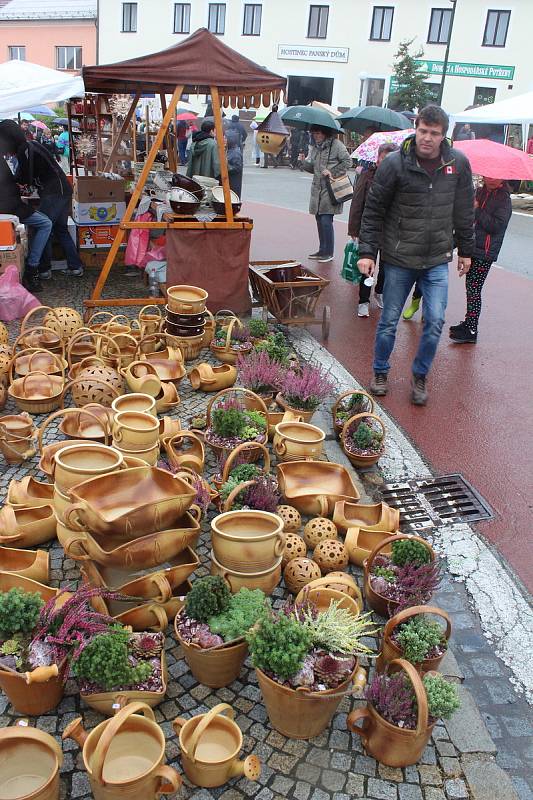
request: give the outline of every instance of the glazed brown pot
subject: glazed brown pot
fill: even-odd
[[[242,733],[234,720],[234,711],[227,703],[220,703],[205,714],[198,715],[187,720],[179,717],[174,720],[173,725],[174,730],[179,736],[182,764],[188,779],[195,785],[208,788],[220,786],[232,778],[244,776],[250,780],[257,780],[261,772],[261,765],[257,756],[249,756],[241,762],[238,757],[243,745]]]
[[[62,699],[64,690],[64,664],[60,670],[56,664],[46,667],[39,667],[30,672],[15,674],[0,668],[0,686],[16,712],[33,716],[38,716],[55,709]]]
[[[61,748],[52,736],[27,724],[26,720],[19,719],[13,727],[4,727],[0,732],[0,797],[12,800],[59,800],[59,771],[64,759]]]
[[[382,717],[370,703],[365,707],[352,711],[347,718],[348,729],[361,737],[363,746],[368,754],[379,762],[392,767],[403,767],[415,764],[419,761],[432,733],[434,723],[429,725],[426,693],[420,677],[413,665],[402,659],[395,659],[390,663],[390,667],[405,670],[411,682],[415,693],[418,708],[417,727],[413,730],[399,727],[390,723]],[[363,720],[362,727],[357,726],[357,720]]]
[[[348,693],[351,684],[359,688],[365,687],[367,673],[356,663],[352,675],[335,689],[318,692],[311,692],[304,688],[293,689],[282,685],[272,680],[257,667],[256,674],[271,725],[286,737],[296,739],[311,739],[321,734],[329,725],[342,699],[343,693]]]
[[[364,593],[369,607],[377,613],[384,617],[388,617],[395,613],[398,606],[398,602],[393,600],[389,600],[372,589],[370,578],[375,557],[388,545],[392,545],[393,542],[403,539],[409,539],[417,541],[425,545],[429,552],[431,562],[435,561],[436,556],[431,546],[427,541],[420,537],[406,534],[392,534],[376,545],[363,565],[364,569]]]
[[[187,327],[202,326],[205,321],[206,312],[195,313],[191,314],[181,313],[171,311],[168,305],[165,308],[167,322],[170,322],[176,325],[181,325]]]
[[[271,569],[283,554],[285,543],[282,520],[276,515],[268,512],[249,510],[237,510],[223,513],[215,517],[211,523],[211,540],[214,554],[218,563],[227,569],[243,573],[255,573]]]
[[[421,605],[405,609],[389,619],[383,629],[382,644],[382,649],[376,662],[376,669],[379,673],[385,671],[390,662],[403,658],[403,653],[392,637],[394,630],[401,624],[418,615],[431,614],[441,617],[447,623],[443,634],[447,643],[450,637],[452,628],[450,616],[444,611],[434,606]],[[446,653],[445,649],[442,655],[432,658],[426,658],[421,662],[414,664],[415,669],[422,675],[430,671],[437,671]]]
[[[178,633],[177,623],[179,614],[174,621],[174,628],[176,636],[183,650],[185,660],[197,681],[211,688],[221,688],[229,685],[238,678],[245,660],[248,653],[248,646],[245,640],[232,645],[211,650],[203,649],[196,645],[186,643]]]

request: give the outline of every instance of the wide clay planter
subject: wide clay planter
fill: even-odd
[[[0,544],[10,546],[15,545],[19,548],[33,547],[49,541],[56,536],[54,512],[52,505],[46,505],[28,508],[5,505],[0,511]]]
[[[393,534],[390,532],[371,530],[367,530],[363,528],[351,527],[347,530],[344,543],[348,553],[350,562],[358,566],[362,567],[365,561],[375,547]],[[390,545],[384,549],[383,554],[390,555]]]
[[[211,523],[211,540],[215,558],[223,567],[242,573],[256,573],[271,569],[283,554],[285,546],[285,537],[282,520],[277,515],[268,512],[251,510],[236,510],[223,513],[215,517]]]
[[[252,343],[250,341],[249,346],[236,349],[232,347],[220,346],[216,345],[213,340],[210,345],[210,350],[217,360],[224,364],[235,366],[240,356],[246,356],[252,351],[253,347]]]
[[[354,467],[369,468],[375,465],[383,455],[385,450],[384,442],[386,430],[383,422],[380,417],[374,414],[365,412],[361,414],[357,414],[351,417],[346,422],[343,427],[340,437],[342,447],[345,454]],[[346,440],[350,429],[353,423],[358,418],[361,422],[365,419],[370,419],[377,422],[381,426],[383,437],[382,445],[379,451],[368,454],[351,450],[346,445]]]
[[[83,482],[102,475],[106,475],[121,469],[123,461],[122,455],[112,448],[94,443],[88,443],[82,446],[78,445],[65,446],[54,454],[54,480],[57,487],[64,495],[69,489]]]
[[[237,593],[241,588],[256,589],[261,589],[266,595],[270,595],[281,579],[281,567],[282,555],[270,569],[259,572],[253,573],[242,572],[231,570],[219,563],[211,550],[211,575],[220,575],[225,581],[233,594]]]
[[[377,613],[384,617],[388,617],[394,615],[398,607],[398,602],[394,600],[390,600],[372,589],[370,578],[375,557],[381,552],[385,552],[384,548],[395,541],[403,539],[409,539],[417,541],[425,545],[429,552],[431,562],[435,561],[435,553],[429,543],[421,537],[405,534],[393,534],[388,537],[377,544],[363,564],[364,570],[364,593],[368,606]]]
[[[301,513],[310,516],[318,516],[327,517],[331,515],[336,502],[342,499],[353,501],[359,500],[359,493],[349,472],[344,466],[331,462],[308,460],[281,463],[277,465],[277,476],[280,489],[288,504],[294,507]]]
[[[397,626],[420,614],[431,614],[441,617],[447,625],[443,633],[447,643],[451,635],[452,626],[450,617],[445,611],[433,606],[422,605],[405,609],[389,619],[383,629],[382,648],[376,663],[376,670],[381,673],[385,671],[390,662],[403,658],[402,651],[392,638],[393,633]],[[422,675],[430,671],[437,671],[446,653],[446,649],[441,655],[433,658],[427,658],[420,662],[413,665],[418,672]]]
[[[187,720],[179,717],[173,721],[174,732],[179,735],[181,759],[185,773],[191,783],[206,788],[222,786],[230,779],[243,776],[253,781],[259,778],[261,771],[261,765],[258,756],[250,755],[240,762],[238,757],[243,745],[243,736],[238,726],[234,721],[234,711],[227,703],[220,703],[205,714],[195,716]]]
[[[169,311],[175,314],[202,314],[205,310],[206,302],[208,298],[208,294],[203,288],[185,285],[176,285],[167,288],[167,302]]]
[[[27,724],[27,720],[18,719],[13,727],[5,727],[0,730],[0,797],[12,800],[59,800],[59,771],[63,762],[63,754],[60,746],[52,736]]]
[[[74,738],[83,749],[83,760],[95,800],[155,800],[162,794],[173,794],[181,787],[181,778],[177,772],[165,764],[165,738],[163,732],[156,722],[152,709],[144,702],[133,702],[121,709],[115,716],[103,721],[88,734],[83,729],[81,717],[76,718],[63,730],[62,739]]]
[[[370,703],[365,707],[352,711],[347,718],[347,726],[351,732],[360,736],[365,752],[379,762],[391,767],[404,767],[418,763],[431,736],[434,724],[429,725],[426,692],[416,669],[408,662],[402,659],[397,659],[390,663],[391,668],[395,666],[406,671],[415,692],[418,708],[417,727],[413,730],[399,727],[390,723],[382,717]],[[358,720],[363,720],[362,728],[356,724]]]
[[[278,405],[286,411],[290,412],[297,416],[301,417],[303,422],[310,423],[313,416],[316,410],[303,410],[292,406],[286,401],[281,393],[278,393],[275,398]]]
[[[381,531],[392,533],[396,532],[400,526],[400,512],[383,502],[374,504],[353,503],[346,501],[339,501],[335,506],[333,514],[333,521],[341,531],[354,527],[359,527],[366,530]]]
[[[26,508],[43,506],[52,504],[53,496],[53,484],[38,481],[32,476],[26,476],[19,481],[13,478],[9,485],[7,495],[7,504],[15,508],[22,507]]]
[[[89,693],[80,691],[80,695],[86,705],[104,715],[110,716],[115,712],[117,703],[120,699],[121,705],[126,705],[133,702],[140,702],[144,703],[152,708],[156,707],[164,699],[167,689],[168,675],[167,663],[164,648],[161,653],[161,669],[162,689],[159,691],[137,690],[113,690],[105,692],[95,693]]]
[[[311,739],[321,734],[329,725],[342,699],[342,694],[348,691],[351,684],[362,688],[366,682],[366,673],[356,663],[353,673],[349,678],[334,689],[318,692],[311,692],[303,688],[294,689],[278,684],[256,667],[256,674],[271,725],[286,737],[294,739]]]
[[[49,580],[49,557],[48,552],[41,550],[34,551],[17,549],[5,547],[0,547],[0,571],[17,574],[22,577],[31,579],[43,584],[47,584]]]
[[[64,691],[63,669],[58,670],[57,664],[49,667],[39,667],[30,672],[15,674],[0,668],[0,686],[16,712],[33,716],[38,716],[55,709],[62,699]]]
[[[229,685],[238,678],[245,660],[248,653],[248,646],[245,640],[232,645],[211,650],[203,649],[196,645],[186,643],[179,634],[177,628],[177,616],[174,622],[175,634],[183,650],[185,660],[197,681],[211,688],[221,688]]]
[[[282,422],[275,426],[273,449],[279,461],[289,461],[305,459],[319,459],[322,451],[325,434],[320,428],[303,422]]]
[[[194,390],[199,390],[207,392],[217,392],[233,386],[237,379],[237,370],[232,364],[222,364],[221,366],[215,367],[205,362],[202,362],[191,369],[189,373],[189,379]]]
[[[157,418],[156,401],[151,395],[142,393],[127,394],[115,399],[111,406],[112,410],[117,414],[123,412],[141,412],[148,413]]]
[[[126,451],[143,451],[159,444],[159,421],[150,414],[143,412],[120,412],[115,415],[113,426],[113,438],[114,444]]]

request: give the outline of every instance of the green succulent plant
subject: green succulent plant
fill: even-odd
[[[0,639],[10,639],[16,633],[30,634],[36,626],[39,618],[40,609],[44,606],[44,602],[39,594],[32,592],[26,592],[16,586],[8,591],[0,594]]]
[[[425,615],[419,614],[409,620],[400,626],[397,632],[395,639],[402,651],[402,656],[409,661],[414,664],[420,663],[426,658],[433,648],[446,646],[446,642],[441,625],[436,622]]]
[[[249,632],[246,637],[249,645],[253,665],[263,671],[272,673],[283,680],[287,680],[299,671],[312,645],[312,632],[294,619],[284,615],[276,617],[270,614],[265,614],[261,619],[258,626]]]
[[[224,579],[219,576],[209,576],[195,580],[190,591],[186,596],[185,607],[185,611],[188,617],[203,623],[207,622],[209,618],[221,614],[229,608],[231,600],[231,594]]]
[[[211,632],[220,635],[226,642],[242,636],[256,623],[266,608],[266,596],[260,589],[252,590],[242,587],[236,594],[232,596],[228,608],[220,614],[209,618],[208,623]]]
[[[268,323],[261,319],[253,318],[249,321],[248,326],[250,333],[254,338],[258,338],[266,336],[268,332]]]
[[[392,583],[396,583],[396,576],[394,572],[390,569],[386,567],[378,566],[373,569],[373,574],[380,577],[384,578],[387,582]]]
[[[434,675],[426,674],[423,679],[423,682],[426,692],[429,716],[435,719],[449,719],[454,712],[460,707],[460,702],[457,689],[455,685],[445,680],[443,676],[439,674]]]
[[[429,549],[419,541],[410,539],[401,539],[392,543],[392,562],[397,566],[403,566],[408,563],[420,565],[429,563],[431,558]]]

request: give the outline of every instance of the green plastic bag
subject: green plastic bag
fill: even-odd
[[[343,267],[342,265],[341,275],[344,279],[352,283],[360,283],[362,276],[358,269],[357,264],[359,257],[359,249],[357,243],[351,240],[345,245]]]

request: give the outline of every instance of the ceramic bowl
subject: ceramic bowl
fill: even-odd
[[[54,455],[54,465],[53,473],[55,484],[60,491],[65,494],[70,488],[92,478],[114,472],[122,467],[123,458],[119,452],[112,448],[97,444],[86,443],[82,445],[68,445],[58,450]]]
[[[167,288],[167,301],[169,309],[175,313],[195,314],[204,312],[206,302],[208,298],[208,294],[203,288],[186,285],[176,285]]]
[[[211,540],[214,554],[217,561],[222,566],[239,573],[258,573],[271,570],[281,557],[285,547],[285,537],[282,520],[276,515],[268,512],[247,510],[236,510],[223,513],[214,518],[211,524]]]
[[[156,402],[151,395],[144,393],[129,393],[115,399],[112,403],[111,407],[115,414],[123,412],[141,412],[148,413],[155,417],[157,417]]]

